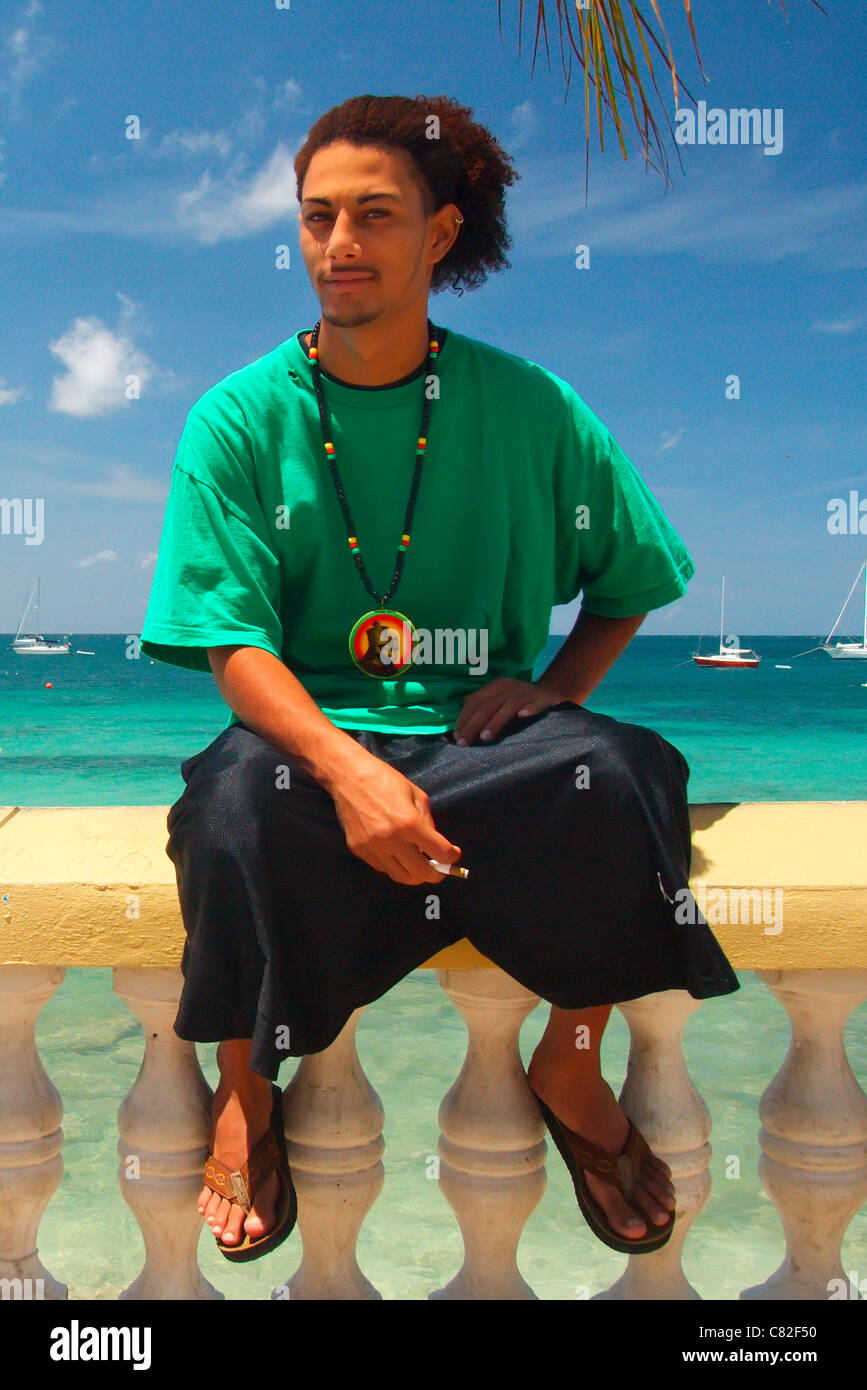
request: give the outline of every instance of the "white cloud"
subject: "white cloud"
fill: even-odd
[[[169,130],[154,143],[155,135],[151,128],[142,128],[138,140],[130,142],[136,152],[156,159],[182,161],[215,158],[225,161],[235,154],[234,173],[249,166],[250,160],[247,150],[260,144],[268,125],[269,85],[260,74],[251,80],[258,96],[232,120],[220,129],[179,127]],[[270,103],[274,110],[295,108],[301,94],[301,87],[290,78],[275,88]],[[98,168],[110,162],[121,163],[122,156],[108,156],[100,150],[89,157],[92,167]]]
[[[91,555],[83,558],[76,562],[76,567],[83,568],[90,567],[97,563],[100,563],[117,560],[118,556],[116,552],[112,550],[103,550]]]
[[[829,432],[825,425],[818,424],[806,433],[805,440],[806,447],[826,451],[831,449],[833,441]]]
[[[244,111],[232,126],[238,140],[243,146],[253,146],[263,137],[266,126],[266,118],[260,106],[251,106]]]
[[[166,483],[159,483],[138,475],[125,464],[108,467],[102,477],[82,482],[70,482],[65,480],[51,484],[52,491],[84,494],[114,501],[128,501],[162,503],[166,498]]]
[[[299,105],[302,92],[300,85],[292,78],[288,78],[278,87],[273,100],[273,106],[275,110],[294,109]]]
[[[0,406],[4,405],[17,403],[24,398],[25,392],[25,387],[12,388],[7,386],[4,378],[0,376]]]
[[[635,354],[646,338],[646,332],[644,328],[635,328],[612,334],[594,344],[594,350],[602,354],[614,356],[630,356]]]
[[[841,336],[847,336],[855,332],[860,326],[860,318],[851,316],[827,320],[817,320],[811,326],[811,331]]]
[[[216,154],[223,158],[228,158],[233,148],[233,141],[229,134],[221,129],[217,131],[177,129],[166,133],[152,151],[155,156],[175,159],[190,158],[211,154]]]
[[[776,184],[763,182],[749,163],[733,168],[743,151],[734,147],[717,167],[691,151],[690,179],[664,196],[660,178],[648,179],[639,160],[631,169],[591,173],[589,199],[585,210],[584,178],[577,174],[564,176],[562,158],[533,158],[521,171],[521,179],[508,193],[508,218],[516,249],[525,258],[567,258],[577,243],[589,243],[592,254],[643,256],[680,256],[726,264],[772,263],[798,257],[824,272],[867,267],[867,179],[785,191]]]
[[[659,448],[654,452],[661,453],[676,447],[679,443],[685,432],[685,427],[682,426],[675,431],[663,431]]]
[[[132,318],[140,308],[140,305],[124,294],[120,291],[117,291],[117,296],[121,303],[121,319],[128,320]]]
[[[857,488],[864,485],[864,474],[860,473],[837,478],[823,476],[821,480],[788,491],[788,497],[820,496],[824,498],[834,495],[840,495],[850,488]],[[815,447],[815,433],[812,442]]]
[[[58,446],[6,447],[7,464],[23,465],[50,470],[39,477],[40,495],[68,493],[81,494],[113,500],[165,504],[168,484],[165,475],[155,480],[138,474],[127,464],[107,465],[103,457]],[[167,450],[173,450],[178,440],[172,437],[155,443]]]
[[[208,170],[203,174],[195,188],[179,195],[176,204],[178,221],[183,228],[191,232],[202,242],[211,243],[243,236],[270,226],[297,208],[295,193],[295,177],[291,153],[281,141],[266,163],[243,184],[230,175],[215,181]]]
[[[153,568],[157,560],[157,552],[150,552],[146,553],[141,553],[139,557],[139,568],[143,570]]]
[[[538,128],[538,120],[531,101],[528,100],[513,108],[510,114],[510,119],[514,133],[508,142],[511,149],[518,149],[527,144],[535,134]]]
[[[23,115],[23,98],[26,89],[54,51],[55,45],[51,38],[39,32],[38,26],[34,22],[42,12],[43,7],[39,0],[30,0],[23,13],[22,20],[4,35],[0,47],[0,94],[5,100],[11,116],[17,120]]]
[[[81,418],[101,415],[131,404],[125,393],[128,376],[136,375],[140,389],[150,381],[154,368],[147,356],[138,349],[125,332],[113,333],[98,317],[76,319],[73,327],[58,339],[49,343],[50,352],[68,369],[66,375],[53,378],[50,409]]]

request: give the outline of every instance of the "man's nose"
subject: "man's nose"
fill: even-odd
[[[335,218],[331,234],[326,249],[328,253],[334,253],[339,261],[344,248],[356,248],[357,240],[352,218],[347,209],[340,209]]]

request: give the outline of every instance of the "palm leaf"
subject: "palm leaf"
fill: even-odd
[[[623,158],[628,158],[612,73],[618,79],[631,109],[634,126],[638,130],[645,162],[662,174],[668,187],[668,163],[658,127],[642,81],[624,13],[625,7],[633,23],[650,80],[681,160],[667,106],[659,90],[647,38],[658,52],[662,62],[671,74],[675,111],[679,105],[681,89],[695,106],[695,100],[679,74],[657,0],[649,0],[665,45],[664,52],[647,14],[632,0],[555,0],[561,51],[567,94],[571,80],[572,55],[567,70],[563,30],[565,26],[569,44],[584,72],[585,178],[585,201],[589,185],[590,121],[590,85],[594,87],[600,150],[604,152],[604,106],[614,122]],[[531,81],[541,32],[544,36],[550,70],[546,0],[538,0]],[[692,11],[692,0],[682,0],[701,77],[708,81],[703,69]],[[524,0],[519,0],[519,57],[521,53]],[[577,12],[577,42],[569,19],[572,7]],[[502,40],[502,0],[498,0],[498,22]],[[810,0],[824,15],[828,14],[819,0]],[[651,156],[651,145],[658,152],[659,166]],[[778,0],[787,20],[786,0]]]

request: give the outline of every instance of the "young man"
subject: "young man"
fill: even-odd
[[[219,1043],[211,1169],[198,1203],[224,1254],[254,1258],[292,1227],[272,1133],[279,1061],[329,1046],[351,1013],[461,936],[553,1005],[527,1074],[592,1229],[615,1249],[650,1250],[669,1238],[675,1216],[670,1170],[650,1153],[600,1074],[599,1048],[612,1003],[671,987],[705,998],[739,986],[702,916],[684,931],[674,920],[675,890],[687,886],[690,846],[685,759],[654,731],[587,712],[584,702],[651,610],[680,597],[694,568],[686,549],[616,441],[566,382],[531,361],[429,323],[430,290],[478,285],[505,261],[504,189],[516,176],[492,135],[449,98],[356,97],[322,116],[296,157],[301,248],[322,320],[212,387],[190,410],[177,455],[141,650],[158,658],[213,673],[232,714],[216,740],[181,766],[186,789],[167,819],[187,937],[178,1036]],[[561,651],[535,682],[531,670],[546,641],[551,608],[583,593],[582,612]],[[257,1189],[236,1180],[252,1151],[263,1164]],[[431,862],[467,865],[469,878],[448,876]]]

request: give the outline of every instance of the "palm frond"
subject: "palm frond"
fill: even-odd
[[[555,0],[566,96],[570,87],[573,52],[584,72],[585,200],[589,186],[590,123],[590,85],[594,88],[600,151],[604,153],[605,113],[612,117],[624,160],[628,158],[614,78],[623,86],[620,95],[628,102],[646,164],[660,173],[669,187],[668,162],[660,133],[643,84],[623,9],[630,15],[651,83],[662,110],[682,168],[682,162],[668,110],[657,83],[649,40],[671,75],[675,112],[679,107],[681,89],[695,107],[696,102],[678,71],[657,0],[648,0],[665,45],[665,52],[647,14],[635,0]],[[534,71],[540,33],[543,37],[550,70],[546,0],[537,0],[537,7],[531,79]],[[692,11],[692,0],[683,0],[684,10],[701,77],[706,83]],[[524,0],[519,0],[519,57],[521,53]],[[570,20],[570,10],[575,9],[577,19],[577,43]],[[498,22],[502,41],[502,0],[498,0]],[[819,0],[810,0],[826,17],[827,12]],[[777,0],[788,22],[786,0]],[[564,23],[570,50],[567,69]],[[658,153],[659,165],[652,156],[651,147]]]

